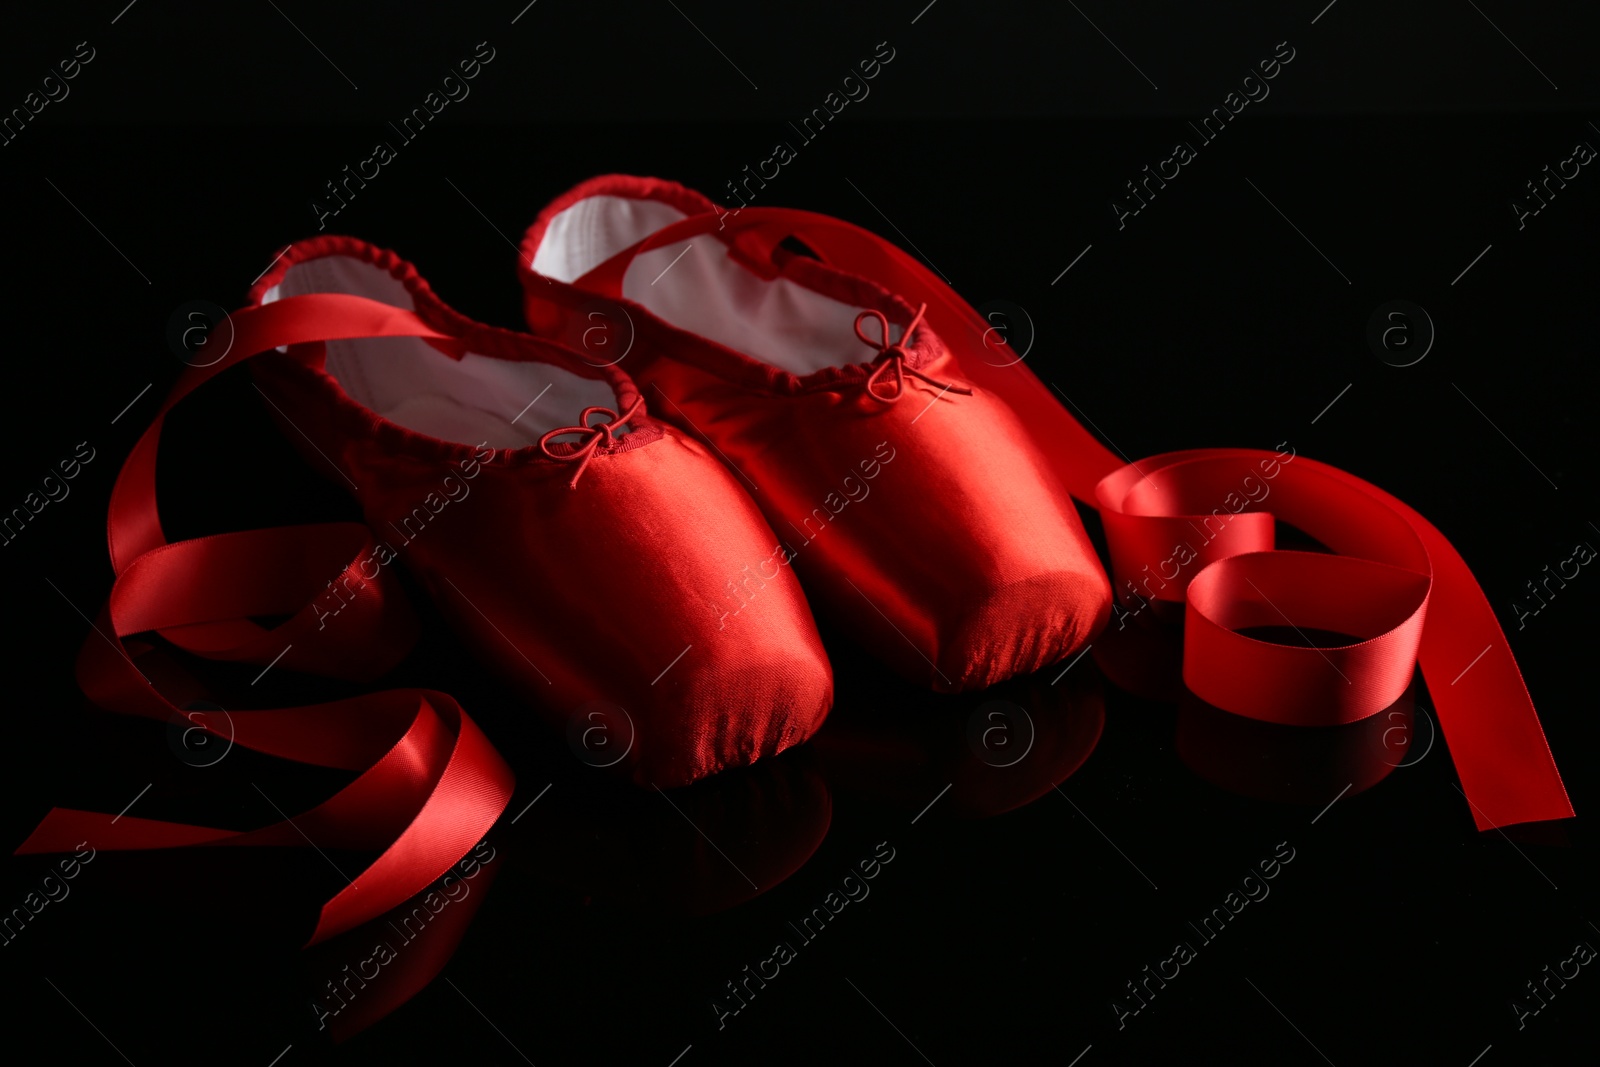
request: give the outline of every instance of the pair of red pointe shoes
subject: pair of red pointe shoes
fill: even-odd
[[[546,207],[527,234],[523,264],[532,336],[479,325],[449,310],[408,263],[356,240],[323,237],[292,246],[251,292],[251,307],[287,306],[324,293],[405,309],[442,336],[347,337],[291,345],[255,363],[258,383],[309,460],[350,485],[381,545],[407,564],[463,635],[560,728],[595,734],[642,784],[678,785],[800,744],[819,727],[832,702],[832,674],[811,618],[812,606],[901,674],[944,691],[979,688],[1073,655],[1108,617],[1110,589],[1072,504],[1004,400],[968,379],[961,338],[943,338],[914,304],[872,278],[781,247],[758,253],[717,231],[721,211],[706,198],[668,182],[618,176],[590,180]]]
[[[812,606],[898,672],[944,692],[981,687],[1082,654],[1111,611],[1110,584],[1084,534],[1072,498],[1098,506],[1119,588],[1118,632],[1150,604],[1183,605],[1183,683],[1198,697],[1239,716],[1326,727],[1372,717],[1398,699],[1420,663],[1479,829],[1573,814],[1531,701],[1489,602],[1444,534],[1381,488],[1287,450],[1197,449],[1126,463],[1081,428],[967,303],[905,251],[831,217],[775,207],[726,210],[673,183],[612,175],[581,184],[546,207],[526,234],[521,272],[530,334],[482,326],[450,310],[404,260],[347,237],[308,240],[286,249],[213,341],[224,355],[185,372],[131,452],[112,492],[107,538],[117,582],[79,656],[78,677],[95,704],[280,757],[356,774],[339,793],[297,817],[250,831],[56,808],[18,851],[301,843],[385,851],[324,909],[313,940],[351,929],[422,891],[494,825],[512,797],[512,774],[461,706],[436,690],[390,690],[316,706],[229,713],[178,707],[139,669],[136,636],[154,632],[193,655],[372,682],[398,663],[416,632],[393,572],[403,562],[475,648],[591,761],[664,789],[772,755],[810,738],[832,706],[832,672],[812,620]],[[211,377],[246,360],[289,439],[359,500],[366,522],[245,531],[167,542],[155,502],[157,447],[166,413]],[[1326,648],[1276,644],[1242,631],[1282,623],[1351,635]],[[1275,514],[1339,554],[1273,551]]]

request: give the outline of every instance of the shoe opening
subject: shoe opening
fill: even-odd
[[[459,358],[421,337],[392,337],[326,341],[324,367],[351,399],[396,424],[425,435],[455,443],[494,448],[521,448],[535,445],[544,433],[573,422],[577,413],[592,405],[621,410],[612,386],[604,379],[586,377],[549,363],[468,352]],[[356,255],[333,253],[295,262],[261,298],[263,305],[285,297],[324,293],[352,294],[414,311],[418,299],[406,277],[411,268],[400,262],[391,269]],[[623,437],[630,429],[621,425],[614,434]]]
[[[800,257],[806,269],[768,279],[729,255],[730,247],[709,233],[644,252],[633,260],[623,279],[623,295],[670,324],[800,377],[829,368],[869,362],[876,353],[855,335],[856,317],[867,308],[845,297],[851,284],[828,285],[838,275],[811,256]],[[618,253],[689,214],[678,206],[658,199],[603,194],[587,196],[551,217],[530,264],[536,273],[571,283]],[[886,298],[872,309],[887,311],[891,320],[903,317]],[[899,340],[903,326],[891,325],[890,342]],[[818,289],[834,288],[836,296]]]

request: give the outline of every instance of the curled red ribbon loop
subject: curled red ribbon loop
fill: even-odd
[[[864,310],[855,318],[854,331],[859,340],[878,349],[879,354],[864,384],[865,391],[874,398],[886,403],[896,403],[904,393],[906,376],[915,377],[944,391],[971,396],[971,389],[938,380],[906,365],[907,352],[904,346],[923,319],[926,308],[925,303],[919,309],[911,322],[902,333],[900,341],[890,343],[890,326],[887,316],[882,312],[874,309]],[[882,341],[875,340],[863,332],[862,323],[869,318],[875,318],[880,324]],[[887,376],[894,389],[886,395],[878,392],[878,385]]]
[[[1189,586],[1184,658],[1186,686],[1196,695],[1217,707],[1256,719],[1293,725],[1335,725],[1362,719],[1394,704],[1410,682],[1419,651],[1429,583],[1428,575],[1354,557],[1298,552],[1266,552],[1234,556],[1206,567]],[[1329,647],[1300,647],[1260,641],[1238,633],[1240,629],[1271,626],[1308,627],[1358,637],[1352,644]]]
[[[569,488],[576,488],[580,477],[599,448],[615,445],[614,428],[629,421],[643,406],[643,398],[638,396],[621,416],[612,409],[601,406],[590,406],[581,412],[579,425],[556,428],[541,436],[537,446],[546,457],[561,462],[577,462],[578,466],[569,483]],[[583,435],[583,440],[567,452],[553,452],[548,442],[557,437],[570,434]],[[596,414],[608,416],[608,422],[591,425],[589,419]]]
[[[368,682],[394,666],[415,640],[416,622],[396,581],[387,571],[368,579],[359,569],[376,545],[365,526],[343,523],[244,531],[167,543],[154,497],[157,448],[166,413],[198,386],[237,363],[280,346],[349,338],[404,336],[449,340],[409,311],[359,297],[316,293],[232,313],[234,341],[228,356],[210,367],[187,369],[127,458],[112,492],[107,534],[116,577],[109,599],[79,655],[76,674],[87,696],[104,709],[166,721],[181,713],[140,672],[123,638],[153,630],[192,654]],[[232,712],[226,729],[215,714],[190,712],[188,721],[251,749],[302,763],[357,772],[357,778],[317,807],[256,830],[240,831],[68,809],[53,809],[16,852],[70,851],[85,839],[102,849],[140,849],[197,845],[302,846],[379,850],[380,855],[324,906],[309,943],[319,942],[381,915],[440,877],[485,834],[508,804],[515,783],[507,765],[454,699],[443,693],[409,688],[305,707]],[[316,598],[334,581],[354,595],[326,627]],[[253,617],[289,615],[270,629]]]
[[[1196,695],[1219,708],[1262,720],[1299,725],[1329,725],[1361,719],[1394,703],[1409,683],[1420,649],[1432,571],[1427,549],[1409,522],[1349,476],[1305,459],[1267,452],[1227,448],[1170,453],[1122,468],[1102,479],[1096,491],[1111,548],[1113,581],[1123,602],[1118,619],[1147,598],[1186,601],[1184,682]],[[1302,647],[1259,640],[1237,632],[1254,627],[1309,628],[1351,636],[1352,643],[1328,647]],[[1274,517],[1290,522],[1344,555],[1274,551]]]
[[[1119,616],[1142,599],[1185,601],[1183,681],[1198,697],[1224,710],[1269,722],[1316,726],[1356,721],[1381,711],[1400,697],[1420,660],[1478,828],[1572,815],[1570,804],[1505,637],[1465,563],[1437,530],[1396,498],[1344,471],[1309,459],[1250,449],[1205,449],[1163,454],[1117,469],[1098,482],[1096,493],[1112,558],[1113,582],[1123,602]],[[1238,631],[1267,625],[1348,634],[1350,643],[1307,647],[1260,640]],[[1337,553],[1273,551],[1273,521],[1289,522]],[[1475,674],[1467,688],[1456,689],[1469,667]]]

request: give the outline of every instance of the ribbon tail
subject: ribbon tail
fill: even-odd
[[[1411,508],[1394,501],[1421,535],[1434,567],[1435,580],[1418,658],[1455,766],[1479,831],[1518,823],[1568,818],[1575,814],[1525,683],[1491,605],[1459,553],[1435,527]]]
[[[347,887],[323,905],[317,926],[307,943],[307,947],[354,928],[410,898],[437,878],[440,864],[451,865],[481,840],[510,803],[515,777],[477,725],[456,707],[457,737],[445,768],[414,818],[385,851]]]

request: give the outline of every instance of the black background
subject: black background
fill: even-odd
[[[84,440],[97,452],[71,489],[2,548],[9,618],[6,842],[18,843],[53,804],[112,811],[245,827],[273,820],[252,783],[293,812],[339,784],[238,750],[205,770],[175,760],[164,728],[91,709],[72,680],[72,660],[109,585],[102,517],[117,465],[181,366],[164,339],[172,310],[197,298],[232,307],[282,246],[317,229],[310,201],[485,39],[496,59],[336,220],[337,228],[401,252],[463,313],[504,326],[520,322],[513,245],[542,203],[584,177],[610,171],[668,176],[716,196],[886,39],[896,59],[764,192],[765,201],[840,215],[917,249],[975,305],[1026,309],[1030,360],[1127,456],[1210,445],[1294,448],[1371,480],[1420,508],[1460,547],[1502,619],[1580,816],[1564,824],[1477,834],[1425,709],[1402,768],[1327,808],[1352,765],[1399,758],[1364,735],[1242,735],[1188,708],[1236,762],[1203,775],[1174,746],[1179,709],[1118,692],[1085,660],[1056,688],[1054,671],[1006,689],[1053,733],[1105,716],[1103,737],[1079,771],[1023,808],[990,817],[941,788],[972,767],[965,724],[989,694],[940,701],[890,681],[829,633],[840,703],[819,741],[762,767],[662,797],[611,784],[529,720],[436,623],[393,680],[456,693],[518,772],[518,794],[493,832],[495,882],[443,974],[385,1020],[336,1047],[314,1025],[312,987],[365,948],[301,953],[319,904],[363,858],[301,850],[101,855],[1,953],[11,1040],[78,1063],[488,1063],[983,1062],[1555,1063],[1590,1047],[1600,980],[1587,967],[1520,1030],[1510,1002],[1581,941],[1600,944],[1593,879],[1592,582],[1587,569],[1518,630],[1523,583],[1600,538],[1592,472],[1593,244],[1600,194],[1588,166],[1520,230],[1510,202],[1580,141],[1598,144],[1593,20],[1575,3],[1111,5],[884,4],[512,3],[398,11],[387,5],[63,5],[38,22],[7,15],[0,106],[9,110],[83,39],[97,57],[1,154],[8,277],[5,510]],[[174,418],[162,451],[163,507],[171,536],[355,515],[355,506],[292,455],[244,379],[230,373]],[[1120,231],[1108,203],[1284,40],[1296,50],[1270,89]],[[825,932],[720,1031],[710,1001],[883,841],[896,857]],[[1120,1031],[1111,1003],[1282,841],[1296,851],[1271,888]],[[1400,298],[1427,309],[1438,339],[1419,364],[1388,366],[1364,340],[1372,310]],[[281,673],[261,683],[266,702],[326,700],[338,687]],[[50,863],[35,856],[6,863],[4,910],[18,904]],[[752,899],[736,870],[780,870],[799,869]],[[219,692],[244,689],[253,668],[216,675]]]

